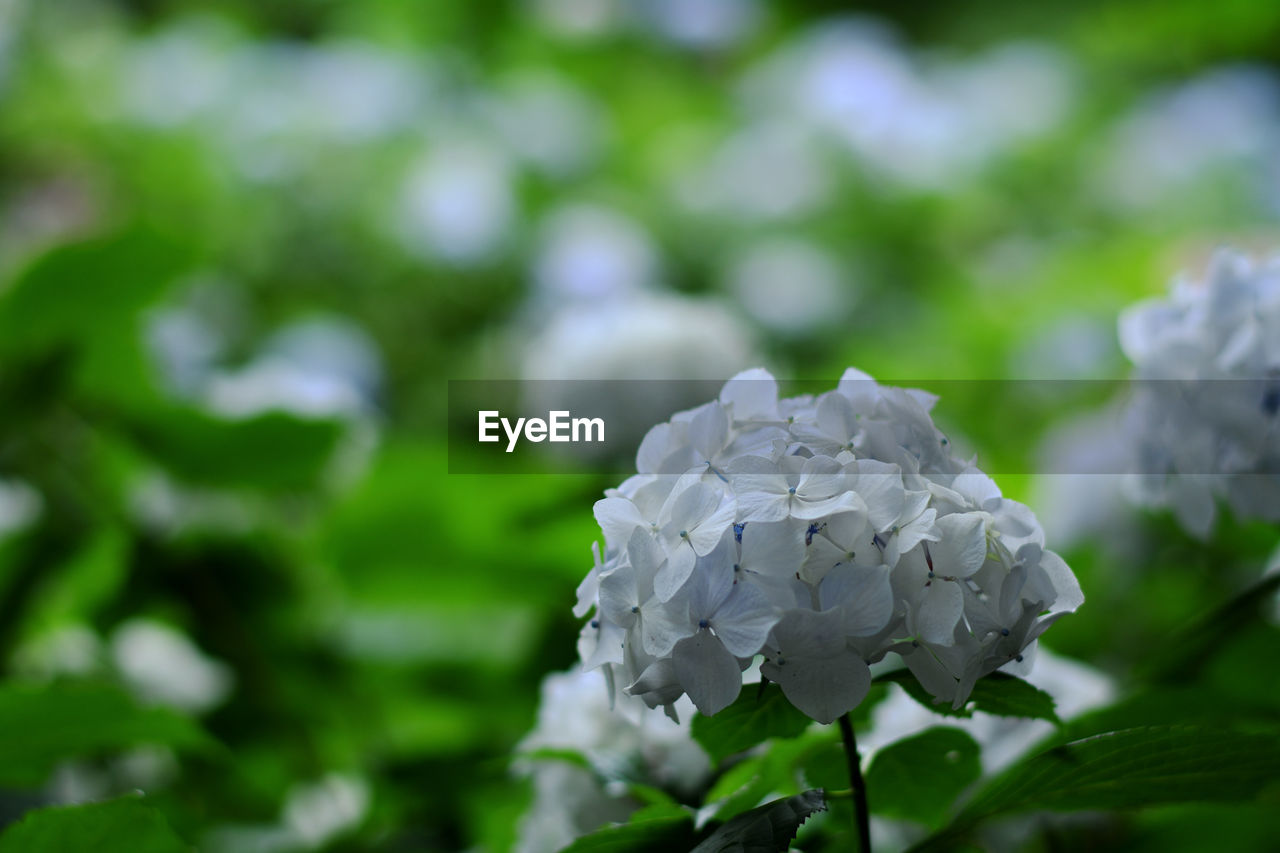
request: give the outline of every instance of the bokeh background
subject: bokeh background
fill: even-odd
[[[1265,0],[914,4],[692,0],[497,0],[450,2],[0,0],[0,732],[0,822],[42,805],[91,801],[142,788],[185,840],[207,850],[510,850],[530,793],[508,760],[534,722],[540,679],[576,659],[573,589],[591,564],[592,503],[611,482],[591,473],[449,474],[445,427],[448,378],[723,378],[760,363],[784,379],[835,379],[851,364],[883,380],[1122,378],[1129,370],[1116,343],[1116,313],[1183,273],[1198,275],[1215,245],[1274,249],[1280,238],[1280,6]],[[938,417],[969,442],[1009,496],[1030,502],[1080,578],[1089,603],[1050,632],[1046,643],[1123,681],[1176,630],[1259,579],[1278,538],[1274,527],[1223,519],[1209,544],[1190,538],[1163,514],[1119,508],[1035,477],[1037,460],[1072,444],[1072,424],[1106,401],[1064,394],[1042,419],[988,408],[977,395],[941,401]],[[1115,817],[1094,841],[1128,849],[1266,844],[1265,811],[1208,805]],[[1177,677],[1207,695],[1280,708],[1277,631],[1259,622]]]

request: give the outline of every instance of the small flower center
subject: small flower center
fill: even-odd
[[[796,494],[796,487],[790,487],[789,490],[789,494],[792,495]]]
[[[709,623],[707,619],[701,619],[698,624],[700,629],[705,629],[709,627]]]

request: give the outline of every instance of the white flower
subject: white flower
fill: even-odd
[[[1280,521],[1280,255],[1261,262],[1226,250],[1216,254],[1203,281],[1178,280],[1168,299],[1153,299],[1131,307],[1120,317],[1120,346],[1135,365],[1135,388],[1125,418],[1126,433],[1135,437],[1129,451],[1139,475],[1130,482],[1143,504],[1171,507],[1181,523],[1195,535],[1206,537],[1214,525],[1217,499],[1224,499],[1239,517]]]
[[[235,675],[226,664],[207,656],[182,633],[161,623],[145,619],[134,619],[118,626],[111,636],[111,655],[124,680],[141,699],[196,713],[203,713],[221,704],[231,692]]]
[[[1084,601],[1070,569],[1044,546],[1044,535],[1030,509],[1004,498],[993,481],[968,462],[955,459],[928,413],[937,399],[923,392],[883,387],[859,371],[849,370],[835,391],[816,397],[778,399],[777,382],[758,368],[730,379],[717,400],[679,414],[649,431],[637,454],[638,473],[594,506],[607,546],[579,589],[577,616],[596,608],[581,637],[580,650],[587,668],[604,667],[607,680],[654,708],[688,695],[701,713],[714,715],[740,695],[743,670],[763,654],[762,675],[780,683],[788,700],[814,719],[828,723],[857,705],[868,692],[870,664],[897,652],[932,694],[959,706],[983,674],[1028,660],[1029,646],[1058,617]]]
[[[560,849],[575,838],[611,821],[624,822],[642,803],[629,795],[623,780],[661,787],[683,796],[697,790],[705,781],[711,769],[708,757],[692,739],[688,730],[645,706],[639,699],[625,696],[614,698],[601,673],[576,671],[554,673],[543,679],[537,724],[516,749],[515,771],[532,779],[535,797],[520,823],[516,850],[531,853]],[[588,761],[589,769],[556,758],[538,759],[537,750],[575,750]],[[687,698],[677,704],[686,714],[693,709]]]
[[[869,668],[859,655],[846,644],[843,622],[836,611],[815,612],[796,609],[788,612],[775,626],[767,660],[761,667],[762,675],[778,683],[787,698],[803,712],[821,723],[830,723],[862,701],[870,687],[871,677]]]
[[[659,514],[660,538],[667,557],[666,565],[659,569],[655,577],[655,591],[661,601],[668,601],[685,584],[693,570],[696,558],[710,553],[734,521],[736,508],[733,497],[698,480],[672,496]]]

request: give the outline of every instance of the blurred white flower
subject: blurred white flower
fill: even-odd
[[[539,330],[529,333],[520,355],[524,380],[560,380],[524,382],[525,404],[536,410],[590,411],[610,424],[609,442],[615,447],[634,446],[642,437],[654,411],[673,412],[704,399],[707,387],[703,383],[678,380],[722,380],[757,358],[754,337],[743,322],[720,301],[654,292],[630,297],[571,303],[551,316]],[[617,380],[659,380],[663,381],[626,382]]]
[[[154,34],[131,44],[123,63],[119,85],[120,109],[126,117],[145,125],[168,128],[194,121],[211,119],[234,93],[234,69],[241,43],[229,25],[212,18],[193,18],[159,30]]]
[[[1080,314],[1071,314],[1057,319],[1048,327],[1033,330],[1011,354],[1008,360],[1008,374],[1018,380],[1086,380],[1111,375],[1121,359],[1110,322]],[[1052,383],[1043,383],[1045,393],[1051,393]]]
[[[812,134],[799,125],[777,121],[756,121],[732,132],[711,154],[707,162],[692,164],[673,180],[676,199],[690,211],[749,221],[766,221],[801,216],[819,207],[831,197],[833,188],[830,176],[821,157],[822,151]]]
[[[367,780],[353,774],[330,772],[314,782],[294,784],[287,793],[278,823],[252,824],[226,824],[214,827],[202,839],[201,848],[216,853],[295,853],[326,848],[344,834],[359,827],[368,814],[373,799]]]
[[[22,643],[15,653],[13,661],[14,668],[25,675],[43,679],[51,679],[63,676],[85,676],[100,670],[106,658],[101,640],[96,632],[88,626],[80,623],[70,623],[40,632]]]
[[[1074,99],[1074,75],[1065,57],[1047,46],[1022,43],[1003,45],[971,60],[925,62],[907,52],[883,25],[860,19],[839,19],[822,23],[783,46],[746,77],[743,100],[764,119],[819,128],[841,143],[874,175],[912,188],[937,189],[961,182],[1012,147],[1053,130],[1066,118]]]
[[[17,479],[0,479],[0,539],[26,528],[38,520],[43,510],[43,499],[40,493],[28,484]]]
[[[1212,171],[1223,168],[1239,170],[1246,190],[1262,190],[1268,172],[1272,173],[1273,205],[1280,196],[1280,188],[1274,180],[1276,168],[1280,167],[1280,78],[1263,67],[1233,66],[1210,70],[1176,87],[1147,98],[1117,124],[1105,142],[1096,182],[1102,196],[1125,208],[1148,207],[1164,202],[1170,193],[1189,186]]]
[[[171,706],[191,713],[203,713],[221,704],[231,692],[234,679],[231,669],[225,664],[207,656],[183,633],[162,623],[149,619],[135,618],[121,624],[113,631],[110,642],[111,657],[128,686],[143,700]]]
[[[262,508],[252,498],[236,492],[203,489],[182,484],[159,469],[139,474],[131,483],[128,498],[130,512],[139,524],[157,534],[173,536],[194,530],[212,530],[242,534],[252,531],[261,521]]]
[[[493,260],[506,241],[516,213],[516,202],[512,187],[512,167],[504,155],[482,139],[440,143],[421,159],[406,176],[396,212],[395,229],[406,250],[425,259],[436,259],[460,266],[482,264]]]
[[[314,783],[294,785],[287,795],[282,814],[284,824],[308,849],[321,847],[344,832],[358,826],[368,812],[371,800],[369,788],[364,779],[348,774],[330,773]]]
[[[1050,550],[1035,518],[1025,506],[1002,497],[993,480],[956,457],[928,414],[936,398],[923,392],[882,386],[851,368],[834,391],[815,397],[779,399],[776,380],[759,368],[738,375],[724,386],[719,399],[678,414],[649,431],[637,454],[637,474],[594,505],[605,539],[604,560],[590,571],[576,613],[589,609],[592,585],[596,590],[596,612],[582,632],[580,650],[587,667],[605,666],[613,680],[654,708],[687,693],[701,713],[714,714],[734,701],[741,687],[741,674],[757,653],[766,656],[760,672],[780,684],[789,701],[819,722],[828,723],[860,703],[870,685],[869,665],[895,651],[932,695],[960,707],[979,678],[1001,667],[1021,664],[1040,633],[1084,600],[1070,568]]]
[[[25,0],[0,0],[0,102],[3,99],[8,80],[13,49],[17,34],[22,24],[22,17],[25,10]]]
[[[1265,579],[1280,573],[1280,546],[1277,547],[1268,558],[1262,577]],[[1280,589],[1272,597],[1270,611],[1268,615],[1273,623],[1280,626]]]
[[[976,147],[980,159],[1013,143],[1047,134],[1063,123],[1069,116],[1077,95],[1075,72],[1067,56],[1049,45],[1031,42],[1011,42],[998,45],[986,52],[967,60],[946,63],[929,71],[931,82],[947,97],[961,104],[966,133],[959,143]]]
[[[1087,539],[1111,542],[1130,533],[1133,519],[1125,489],[1126,476],[1133,470],[1134,461],[1128,442],[1117,440],[1123,420],[1123,406],[1117,402],[1100,411],[1084,414],[1057,424],[1041,440],[1036,455],[1042,471],[1034,480],[1033,499],[1047,536],[1064,548],[1076,545]]]
[[[598,105],[568,79],[545,70],[521,73],[501,82],[484,106],[496,133],[518,158],[553,178],[565,178],[578,174],[593,164],[599,157],[606,131],[603,114]]]
[[[340,141],[363,142],[420,126],[427,114],[429,79],[415,61],[375,44],[351,41],[326,43],[305,47],[294,45],[269,46],[266,61],[274,66],[281,81],[281,91],[292,97],[289,126],[293,132]],[[254,90],[241,88],[242,96]]]
[[[618,211],[593,205],[580,204],[561,207],[549,214],[542,224],[533,261],[534,301],[559,311],[569,307],[599,306],[601,302],[631,299],[653,286],[658,277],[658,256],[651,240],[640,225]]]
[[[514,769],[534,782],[534,798],[520,824],[516,850],[525,853],[553,851],[612,820],[623,821],[642,804],[628,795],[624,780],[661,787],[685,796],[701,788],[711,771],[710,759],[692,739],[688,730],[630,696],[613,698],[601,670],[584,672],[575,669],[565,673],[553,673],[544,678],[536,726],[517,747]],[[537,757],[538,750],[573,750],[587,759],[591,769],[571,765],[559,759]],[[686,698],[678,706],[688,714],[693,708]]]
[[[716,379],[735,373],[753,352],[752,337],[737,318],[717,301],[654,293],[628,300],[570,309],[558,315],[525,346],[525,378],[534,379]]]
[[[419,59],[356,40],[306,44],[281,41],[255,42],[244,37],[223,20],[191,16],[159,28],[152,34],[127,43],[116,85],[119,114],[127,120],[164,130],[181,128],[197,132],[248,180],[270,182],[294,176],[310,164],[317,144],[364,144],[418,128],[431,119],[433,76]]]
[[[256,359],[240,369],[219,371],[208,377],[202,395],[210,409],[226,417],[238,418],[251,416],[267,411],[286,411],[302,417],[340,417],[357,418],[371,414],[381,381],[381,359],[373,340],[355,324],[337,317],[318,317],[291,323],[281,328],[265,341]]]
[[[1138,499],[1149,505],[1170,507],[1184,527],[1193,534],[1205,538],[1214,526],[1217,499],[1225,500],[1238,517],[1280,520],[1280,256],[1260,261],[1228,250],[1215,255],[1203,280],[1178,279],[1168,298],[1147,300],[1123,312],[1119,326],[1121,348],[1135,366],[1132,399],[1126,412],[1125,435],[1131,436],[1135,475],[1129,479]]]
[[[753,32],[761,18],[760,4],[755,0],[656,0],[645,4],[637,4],[637,8],[651,29],[664,39],[682,46],[698,49],[713,49],[729,47],[741,42]]]
[[[858,296],[855,289],[832,254],[814,244],[793,238],[772,238],[754,242],[732,258],[725,274],[726,288],[750,317],[772,332],[787,336],[802,336],[841,322]]]
[[[629,21],[629,11],[624,0],[527,0],[528,4],[540,24],[551,33],[564,38],[587,40],[599,38],[616,32]]]

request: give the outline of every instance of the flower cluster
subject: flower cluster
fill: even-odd
[[[850,368],[832,393],[781,399],[773,376],[757,368],[738,375],[724,386],[719,399],[675,416],[650,430],[637,452],[637,473],[595,505],[606,549],[579,588],[576,616],[592,614],[578,644],[586,668],[605,667],[606,677],[652,707],[668,706],[687,693],[701,713],[714,714],[734,701],[742,687],[742,671],[762,654],[761,674],[778,683],[793,705],[817,721],[828,723],[860,703],[870,687],[870,664],[895,651],[934,697],[961,706],[979,677],[1024,658],[1024,652],[1051,623],[1084,600],[1067,564],[1045,548],[1041,528],[1027,507],[1002,497],[992,479],[955,456],[928,414],[936,398],[923,392],[887,387]]]
[[[1237,516],[1280,521],[1280,255],[1261,263],[1236,252],[1224,251],[1215,256],[1203,281],[1178,280],[1168,299],[1155,299],[1133,306],[1120,317],[1121,348],[1135,365],[1135,390],[1127,412],[1127,433],[1136,440],[1132,452],[1141,476],[1133,479],[1140,499],[1149,505],[1171,507],[1185,528],[1204,537],[1213,527],[1217,499],[1225,499]]]
[[[576,838],[613,821],[624,822],[645,803],[635,796],[635,784],[663,790],[687,800],[705,785],[712,769],[709,758],[692,738],[688,727],[679,725],[632,697],[620,697],[615,706],[608,696],[600,671],[583,672],[576,667],[568,672],[549,674],[543,679],[536,726],[518,745],[513,769],[532,782],[533,799],[520,822],[515,853],[538,853],[564,848]],[[563,760],[562,752],[569,750],[585,759],[585,765]],[[682,710],[693,711],[686,698],[680,704]]]

